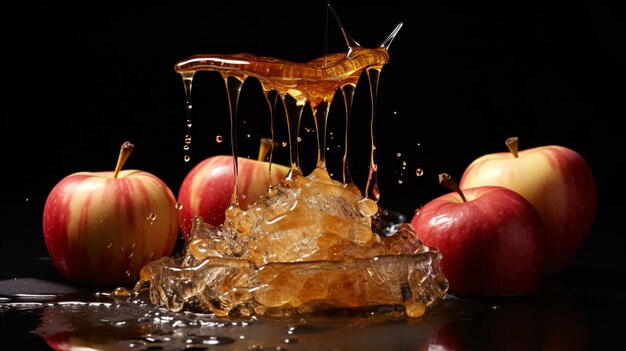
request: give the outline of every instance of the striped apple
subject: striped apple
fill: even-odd
[[[473,161],[465,170],[459,183],[462,189],[487,185],[503,186],[515,191],[525,197],[540,212],[546,231],[546,252],[544,274],[549,275],[559,273],[572,261],[590,232],[597,209],[597,188],[593,173],[588,163],[579,153],[567,147],[556,145],[546,145],[518,151],[518,137],[511,137],[505,143],[511,152],[498,152],[481,156]]]
[[[234,190],[234,175],[233,158],[229,155],[218,155],[204,159],[192,168],[184,179],[179,190],[178,201],[182,207],[179,212],[179,219],[180,231],[185,239],[189,238],[193,219],[198,215],[207,223],[217,227],[225,221],[225,213],[230,205]],[[238,201],[241,208],[246,208],[264,194],[268,192],[270,186],[278,184],[289,172],[289,167],[275,163],[271,163],[271,180],[270,176],[270,162],[238,157]]]
[[[48,253],[59,272],[70,282],[97,285],[124,285],[136,282],[141,268],[150,261],[172,255],[178,236],[178,211],[175,197],[169,187],[155,175],[141,170],[120,170],[134,146],[127,141],[123,146],[115,171],[79,172],[68,175],[56,184],[48,195],[43,212],[43,232]]]

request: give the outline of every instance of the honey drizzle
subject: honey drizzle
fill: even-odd
[[[349,170],[348,161],[349,132],[351,115],[352,111],[352,106],[354,98],[354,93],[356,88],[356,84],[347,84],[343,86],[342,85],[341,90],[343,95],[345,108],[345,116],[344,153],[342,161],[342,178],[343,184],[353,183]]]
[[[302,173],[299,160],[298,141],[303,107],[308,103],[313,112],[316,127],[318,150],[318,158],[316,168],[326,169],[326,132],[329,108],[336,91],[342,89],[346,106],[346,145],[344,154],[342,175],[344,184],[351,181],[348,169],[347,153],[348,147],[347,141],[348,127],[354,90],[364,69],[369,81],[372,106],[370,133],[371,145],[370,162],[365,195],[375,201],[379,201],[380,195],[377,183],[377,166],[374,126],[376,118],[376,98],[381,68],[389,61],[388,48],[403,23],[400,23],[386,40],[377,48],[363,48],[347,34],[341,25],[341,29],[348,46],[348,52],[329,54],[306,63],[296,63],[269,57],[255,56],[247,53],[215,55],[195,55],[176,64],[174,69],[182,75],[187,93],[188,107],[188,122],[191,122],[190,109],[191,81],[196,71],[216,71],[220,73],[226,84],[230,110],[231,128],[231,145],[235,178],[231,205],[238,207],[238,157],[236,137],[237,105],[242,85],[249,76],[259,80],[270,105],[269,92],[281,97],[287,117],[290,171],[286,178],[290,179]],[[272,120],[275,111],[270,107]],[[190,141],[190,130],[188,134]]]
[[[376,154],[375,135],[375,127],[377,104],[377,98],[378,84],[382,67],[376,67],[368,68],[367,71],[368,80],[370,88],[371,100],[370,138],[371,144],[369,171],[365,191],[366,196],[376,201],[378,201],[380,197],[380,193],[377,182],[378,166]]]
[[[220,72],[226,85],[230,113],[231,135],[231,148],[233,164],[234,180],[234,189],[231,198],[231,206],[239,207],[239,183],[238,178],[239,174],[238,169],[238,154],[236,138],[237,134],[237,111],[239,98],[242,86],[247,76],[245,75],[231,75]]]
[[[268,188],[271,188],[272,184],[271,179],[274,146],[275,144],[275,126],[274,128],[275,113],[277,102],[278,96],[278,92],[274,90],[263,90],[270,112],[270,136],[269,140],[261,140],[262,144],[269,149],[265,154],[268,154],[269,161],[268,172]],[[262,160],[260,156],[258,161],[263,161],[265,157],[264,156]]]
[[[181,74],[183,79],[186,101],[186,131],[184,141],[183,149],[185,152],[184,157],[184,161],[187,162],[191,159],[187,152],[189,150],[191,142],[192,114],[192,108],[191,93],[193,77],[196,72],[185,72]]]

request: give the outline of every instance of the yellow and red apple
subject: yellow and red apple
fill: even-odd
[[[581,155],[572,149],[557,145],[546,145],[518,151],[518,138],[509,138],[506,143],[510,152],[498,152],[484,155],[474,160],[467,168],[459,181],[459,185],[462,189],[486,185],[495,185],[509,188],[524,196],[540,212],[546,231],[546,254],[544,274],[548,275],[560,272],[569,264],[582,245],[589,233],[595,217],[597,205],[597,190],[594,176],[589,165]]]
[[[59,272],[68,280],[75,283],[101,285],[123,285],[136,283],[140,269],[149,262],[172,254],[178,237],[178,213],[175,196],[167,185],[157,176],[141,170],[120,170],[134,146],[127,141],[122,147],[115,171],[79,172],[68,175],[56,184],[47,197],[43,211],[43,233],[48,253]]]
[[[234,191],[234,169],[232,156],[218,155],[204,159],[192,168],[186,176],[181,184],[178,195],[178,201],[181,206],[179,217],[180,230],[184,238],[188,239],[193,220],[197,216],[201,216],[205,223],[217,226],[225,222],[225,213],[231,204]],[[269,190],[270,186],[278,184],[288,173],[290,168],[286,166],[259,160],[238,157],[238,203],[241,208],[246,208]]]
[[[445,173],[440,175],[440,183],[456,191],[444,194],[428,202],[417,211],[410,222],[414,227],[416,235],[425,245],[439,249],[443,256],[440,263],[442,271],[449,281],[449,293],[466,296],[503,296],[527,294],[535,291],[542,276],[544,253],[544,228],[538,212],[527,200],[517,193],[504,187],[488,186],[462,189]]]

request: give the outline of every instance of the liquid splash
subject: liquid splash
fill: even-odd
[[[372,221],[379,213],[377,202],[380,197],[374,128],[377,108],[377,93],[381,70],[390,58],[388,48],[401,27],[401,22],[384,42],[377,48],[363,48],[341,28],[348,48],[345,53],[329,54],[305,63],[299,63],[244,53],[195,55],[176,64],[174,69],[183,77],[189,113],[192,81],[197,71],[218,72],[225,84],[230,111],[234,188],[225,222],[217,228],[206,224],[198,215],[180,258],[166,257],[144,266],[132,295],[147,292],[152,303],[176,312],[186,310],[223,316],[247,316],[260,315],[282,317],[331,310],[400,306],[409,317],[420,317],[446,295],[448,283],[440,268],[441,253],[420,243],[409,223],[399,226],[393,235],[380,235],[372,231]],[[273,118],[275,102],[279,97],[286,112],[290,163],[290,170],[286,178],[246,209],[239,207],[238,157],[236,131],[239,95],[243,84],[249,78],[257,79],[263,88]],[[347,136],[343,163],[342,181],[332,179],[326,168],[326,141],[328,112],[335,93],[340,90],[344,95],[346,119],[348,125],[354,90],[363,72],[367,75],[371,99],[369,175],[363,193],[351,182],[347,165]],[[300,167],[298,144],[302,111],[308,105],[313,114],[317,139],[317,161],[315,169],[305,176]],[[117,291],[121,297],[132,292]]]

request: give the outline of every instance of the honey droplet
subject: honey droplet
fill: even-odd
[[[112,296],[119,297],[126,297],[130,296],[130,292],[127,288],[123,287],[116,287],[111,293]]]

